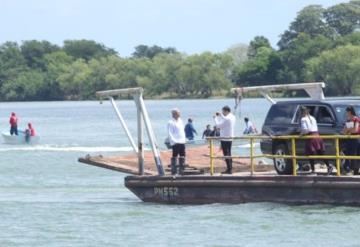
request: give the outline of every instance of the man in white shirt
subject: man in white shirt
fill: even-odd
[[[217,112],[215,117],[214,118],[216,127],[220,129],[220,137],[225,137],[230,138],[234,137],[234,131],[235,121],[236,119],[234,115],[232,114],[229,106],[224,106],[222,109],[222,115],[221,113]],[[221,147],[223,151],[223,155],[226,156],[231,156],[232,139],[223,139],[225,140],[221,140]],[[227,158],[225,159],[227,167],[226,171],[222,172],[224,174],[232,174],[232,160],[231,158]]]
[[[176,108],[171,111],[172,115],[172,119],[168,122],[167,127],[169,141],[172,148],[171,169],[171,174],[173,175],[177,174],[177,158],[179,155],[179,174],[183,174],[185,166],[185,144],[186,140],[185,135],[183,122],[180,117],[180,111]]]

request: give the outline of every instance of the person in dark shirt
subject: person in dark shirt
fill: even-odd
[[[193,121],[190,117],[188,120],[188,123],[186,124],[184,129],[186,138],[189,140],[194,140],[194,134],[198,135],[197,134],[197,133],[192,123]]]
[[[220,135],[220,129],[215,126],[214,126],[212,131],[210,135],[211,136],[215,137],[219,137]]]
[[[206,128],[203,133],[202,138],[203,140],[204,138],[205,137],[211,136],[212,131],[209,124],[206,126]]]

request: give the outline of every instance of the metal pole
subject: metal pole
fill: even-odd
[[[160,156],[160,152],[156,142],[155,134],[154,133],[151,124],[145,104],[142,97],[139,97],[139,102],[141,110],[142,115],[144,119],[145,126],[147,131],[149,140],[152,148],[152,150],[154,157],[155,162],[158,172],[159,175],[164,175],[164,170]]]
[[[139,175],[144,175],[144,158],[143,139],[143,119],[139,102],[139,98],[143,96],[142,95],[141,93],[139,94],[135,94],[133,95],[137,108],[137,129],[138,139],[137,137],[138,143],[138,163]]]
[[[114,101],[113,97],[109,97],[110,101],[121,124],[124,129],[130,143],[133,148],[134,152],[137,153],[138,153],[138,149],[136,145],[126,124],[118,108],[117,107],[115,100]]]
[[[297,175],[296,166],[296,149],[295,138],[293,138],[295,137],[291,138],[292,154],[292,159],[293,171],[293,175],[295,176]]]
[[[254,163],[253,165],[254,160],[253,155],[254,157],[254,149],[253,151],[254,147],[253,145],[254,143],[254,139],[252,136],[250,139],[250,154],[251,170],[251,176],[253,176],[254,172]]]
[[[339,138],[335,138],[335,142],[336,154],[336,162],[337,176],[340,176],[341,175],[340,170],[340,161],[339,156],[340,154],[339,149],[340,151],[339,146]]]
[[[208,140],[210,141],[210,174],[213,175],[214,175],[214,160],[213,156],[214,158],[213,147],[213,139]]]

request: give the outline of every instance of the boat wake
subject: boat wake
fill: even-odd
[[[36,145],[34,146],[16,146],[12,147],[0,148],[0,152],[22,151],[39,151],[60,152],[128,152],[133,150],[131,146],[123,147],[109,147],[104,146],[98,147],[93,147],[71,146],[66,146],[44,145]]]

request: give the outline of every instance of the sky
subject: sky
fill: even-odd
[[[116,50],[120,56],[129,57],[134,51],[134,47],[141,44],[150,46],[157,45],[164,47],[174,47],[179,51],[189,54],[200,53],[205,51],[218,52],[223,52],[231,46],[239,43],[248,44],[255,36],[260,35],[267,37],[275,49],[280,35],[286,30],[302,8],[312,4],[317,4],[327,7],[343,2],[349,2],[345,0],[132,0],[126,1],[120,0],[0,0],[0,44],[9,41],[15,41],[20,43],[24,40],[46,40],[62,46],[64,40],[75,39],[87,39],[94,40]]]

